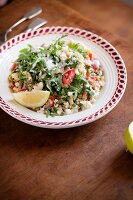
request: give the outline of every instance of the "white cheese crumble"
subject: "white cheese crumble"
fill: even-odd
[[[68,115],[71,114],[72,110],[71,112],[71,109],[65,109],[65,113]]]
[[[72,96],[73,94],[73,92],[68,92],[68,96]]]
[[[36,90],[42,90],[43,88],[43,82],[39,82],[38,84],[34,85],[33,89]]]
[[[65,52],[62,52],[60,55],[60,59],[63,61],[65,61],[67,58],[67,56]]]
[[[91,66],[92,62],[92,61],[86,58],[84,61],[85,63],[85,65]]]
[[[100,65],[100,61],[98,60],[94,60],[92,64],[96,69],[99,69]]]
[[[91,108],[92,105],[90,101],[83,100],[79,102],[84,106],[85,110],[87,108]]]
[[[50,69],[54,68],[55,65],[54,65],[53,61],[49,59],[49,60],[46,61],[46,68],[47,66],[48,70],[52,70]]]

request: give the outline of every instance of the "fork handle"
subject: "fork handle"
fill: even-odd
[[[20,23],[24,22],[24,21],[32,18],[36,16],[42,12],[42,8],[39,6],[37,6],[35,7],[30,10],[18,21],[10,27],[8,28],[7,32],[13,31],[11,30],[20,24]]]
[[[24,17],[22,18],[14,24],[8,28],[7,32],[11,32],[13,28],[14,28],[26,20],[28,19]]]
[[[11,26],[5,31],[5,42],[7,40],[7,36],[8,32],[11,32],[13,28],[14,28],[26,20],[30,19],[36,16],[42,12],[42,8],[39,6],[37,6],[33,8],[24,15],[21,19]]]

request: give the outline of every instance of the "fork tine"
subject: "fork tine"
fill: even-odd
[[[41,18],[38,18],[34,20],[29,24],[29,26],[27,28],[28,30],[31,29],[29,30],[33,29],[37,29],[46,24],[48,22],[46,20]]]

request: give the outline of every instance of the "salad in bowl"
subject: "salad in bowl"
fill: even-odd
[[[11,68],[11,72],[8,78],[9,82],[9,86],[13,94],[15,100],[22,105],[31,109],[37,112],[43,113],[47,116],[59,116],[66,115],[79,112],[80,111],[91,108],[93,103],[96,101],[105,82],[104,77],[104,73],[101,65],[99,61],[87,47],[80,43],[76,41],[68,39],[66,35],[61,36],[48,45],[44,44],[39,47],[35,48],[29,44],[28,47],[21,50],[17,60],[15,60]]]

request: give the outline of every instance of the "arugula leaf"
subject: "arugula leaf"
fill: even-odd
[[[88,86],[85,85],[83,88],[83,91],[85,91],[89,94],[87,95],[92,95],[90,96],[94,95],[94,91],[92,90],[92,86],[90,85],[91,86],[86,85]]]
[[[76,60],[69,58],[65,60],[65,62],[66,66],[64,67],[76,68],[77,66],[77,64],[78,66],[80,62],[78,61],[80,60],[74,59]],[[73,56],[73,58],[74,58],[74,57]]]
[[[56,55],[57,53],[57,51],[61,50],[61,49],[63,46],[65,42],[60,40],[62,40],[62,38],[66,37],[66,35],[62,35],[62,36],[58,38],[55,42],[50,45],[48,49],[47,49],[50,55],[51,57],[52,55],[53,60],[59,62],[60,61],[58,56]]]
[[[73,85],[75,86],[79,86],[84,83],[88,83],[88,79],[87,81],[81,74],[76,74],[74,78]]]
[[[44,110],[44,115],[45,113],[46,117],[51,116],[55,116],[57,113],[57,108],[53,107],[49,108],[48,108]]]
[[[61,89],[61,79],[62,75],[60,74],[57,75],[57,76],[53,78],[49,78],[45,80],[45,84],[48,89],[49,89],[52,94],[54,94],[54,92],[60,93]]]
[[[24,84],[25,80],[26,82],[27,76],[26,78],[26,73],[22,71],[21,70],[18,74],[19,81],[21,85]]]
[[[69,47],[74,50],[78,50],[79,46],[77,43],[71,43],[70,42]]]
[[[77,43],[72,43],[72,41],[69,45],[70,48],[80,53],[84,56],[87,54],[87,50],[86,52],[83,47],[79,46],[81,45]]]

